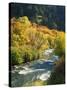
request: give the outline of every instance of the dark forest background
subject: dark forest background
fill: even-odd
[[[10,7],[11,11],[10,9],[11,14],[11,18],[14,17],[18,18],[18,17],[22,16],[26,16],[32,21],[30,22],[35,22],[35,23],[48,26],[50,28],[52,28],[65,31],[65,7],[64,6],[50,5],[42,5],[38,4],[40,5],[36,4],[26,4],[22,3],[24,4],[20,3],[10,3]]]

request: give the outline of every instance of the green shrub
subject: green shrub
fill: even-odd
[[[64,52],[65,54],[65,37],[64,33],[59,33],[61,34],[57,36],[55,42],[55,47],[56,45],[55,50],[55,54],[60,55],[61,56]]]
[[[28,62],[30,62],[32,59],[32,54],[28,51],[24,51],[24,53],[23,58],[25,63]]]
[[[22,46],[21,54],[22,52],[22,57],[24,61],[24,63],[29,62],[38,58],[38,55],[37,50],[34,49],[28,46],[24,46],[23,48]]]
[[[12,65],[21,64],[23,62],[23,58],[22,60],[21,55],[18,49],[17,48],[13,48],[12,46],[11,51],[11,63]]]
[[[32,48],[26,45],[27,46],[21,47],[23,48],[12,47],[11,50],[11,65],[15,65],[24,63],[32,61],[37,59],[40,58],[40,54],[39,54],[38,50]]]

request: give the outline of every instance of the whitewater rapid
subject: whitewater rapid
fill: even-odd
[[[51,54],[53,55],[49,58],[51,59],[41,59],[33,61],[30,63],[23,66],[24,65],[18,65],[20,66],[15,65],[13,70],[11,71],[12,75],[11,73],[12,77],[12,81],[10,82],[12,82],[12,86],[15,86],[13,87],[18,86],[24,86],[25,83],[29,82],[33,82],[35,80],[40,80],[44,81],[48,80],[48,79],[50,76],[54,66],[56,65],[53,63],[59,59],[59,57],[53,54],[54,49],[47,49],[49,50],[45,50],[44,55],[48,56],[47,57],[51,55]]]

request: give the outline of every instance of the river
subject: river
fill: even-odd
[[[11,83],[12,87],[28,86],[33,86],[34,85],[35,86],[34,82],[36,81],[40,81],[43,82],[48,80],[50,76],[54,66],[55,66],[55,63],[53,63],[59,59],[59,57],[53,54],[54,49],[47,49],[49,50],[45,50],[44,55],[48,58],[44,59],[41,59],[33,61],[32,61],[29,63],[22,65],[15,65],[11,72]]]

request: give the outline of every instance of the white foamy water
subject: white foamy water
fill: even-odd
[[[29,69],[31,70],[21,70],[17,73],[19,74],[22,74],[26,75],[27,74],[36,72],[41,71],[45,71],[45,69],[33,69],[35,70]]]
[[[59,59],[59,56],[53,55],[51,59],[52,60],[54,61]]]
[[[53,54],[54,49],[47,49],[46,51],[45,49],[44,55],[49,56],[52,52]]]
[[[50,77],[51,71],[47,71],[47,72],[42,74],[39,78],[40,80],[44,81],[48,79]]]

